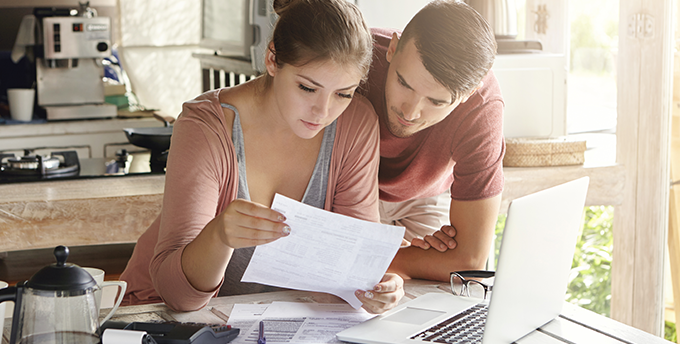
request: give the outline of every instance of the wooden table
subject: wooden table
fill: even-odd
[[[612,344],[628,343],[661,344],[671,344],[668,341],[565,302],[562,314],[556,319],[518,341],[519,344],[585,343]],[[230,312],[234,304],[252,304],[269,303],[276,301],[326,303],[340,303],[345,302],[334,296],[326,294],[291,290],[287,291],[214,298],[206,308],[193,312],[174,312],[163,304],[157,304],[123,307],[119,308],[112,320],[129,322],[138,321],[169,321],[219,323],[227,322],[229,314],[218,311],[216,307],[223,311],[227,308]],[[411,280],[406,282],[405,288],[406,294],[402,302],[406,302],[411,299],[424,294],[434,292],[450,293],[448,285],[432,281],[416,280]],[[8,343],[10,327],[10,319],[6,319],[3,343]],[[109,310],[103,309],[102,316],[106,315]]]

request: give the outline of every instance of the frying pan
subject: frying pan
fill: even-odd
[[[162,127],[128,128],[123,129],[130,143],[136,146],[148,149],[152,151],[163,152],[169,149],[171,137],[174,128],[169,123],[175,119],[173,118],[167,119],[154,113],[154,117],[164,122],[166,126]]]
[[[125,132],[129,142],[134,145],[139,147],[146,148],[153,151],[165,151],[169,149],[171,136],[173,129],[172,125],[167,127],[130,128],[123,129]]]

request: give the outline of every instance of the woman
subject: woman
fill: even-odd
[[[214,296],[270,291],[278,288],[239,282],[255,246],[270,242],[289,234],[290,230],[281,214],[269,208],[276,193],[331,211],[375,222],[379,221],[377,175],[379,159],[377,118],[369,102],[354,92],[369,70],[372,53],[372,38],[358,9],[344,0],[274,0],[274,8],[279,16],[265,59],[266,75],[235,87],[210,91],[185,104],[175,125],[168,159],[163,207],[160,216],[139,239],[132,257],[120,279],[128,282],[127,304],[163,301],[174,310],[193,310],[201,308]],[[395,306],[403,294],[403,280],[395,274],[387,274],[372,291],[357,291],[357,295],[368,311],[382,312]]]

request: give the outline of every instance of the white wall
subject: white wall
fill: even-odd
[[[403,29],[411,18],[425,5],[431,0],[357,0],[356,3],[362,12],[369,27],[378,27]]]
[[[201,1],[128,0],[118,0],[120,17],[119,50],[121,59],[141,104],[149,108],[159,109],[166,115],[177,116],[184,101],[191,99],[200,94],[202,87],[201,81],[200,62],[190,55],[201,50],[198,45],[200,39],[201,9]],[[412,16],[431,0],[355,0],[370,27],[386,27],[403,29]]]
[[[144,107],[162,110],[164,114],[176,117],[180,113],[182,103],[195,97],[201,92],[201,71],[199,61],[190,55],[194,52],[199,51],[201,7],[201,1],[124,0],[119,0],[120,21],[119,50],[121,59],[131,81],[135,93]]]

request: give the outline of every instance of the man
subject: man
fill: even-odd
[[[502,162],[505,150],[502,128],[503,101],[497,81],[490,70],[495,57],[496,47],[493,31],[480,15],[462,1],[445,0],[431,2],[415,15],[401,35],[393,30],[374,29],[374,58],[367,82],[362,91],[372,103],[379,117],[381,141],[381,158],[379,176],[382,222],[406,227],[405,239],[412,242],[411,246],[400,249],[389,270],[405,277],[447,281],[451,271],[483,269],[490,252],[503,188]]]

